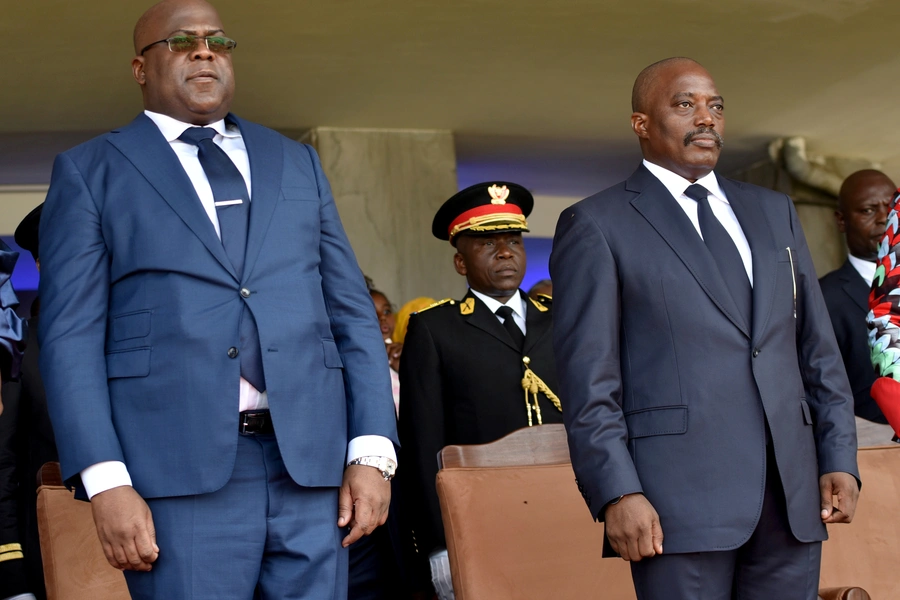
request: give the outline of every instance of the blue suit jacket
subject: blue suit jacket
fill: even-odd
[[[304,486],[337,486],[341,483],[348,440],[367,433],[397,439],[386,356],[370,299],[315,151],[263,127],[236,118],[249,155],[253,194],[243,279],[239,280],[179,160],[154,123],[142,114],[126,127],[94,139],[57,157],[40,229],[42,319],[40,323],[41,365],[64,477],[68,481],[86,467],[102,461],[119,460],[127,465],[137,491],[145,497],[197,494],[219,490],[230,478],[236,454],[240,361],[229,357],[228,349],[239,344],[239,319],[246,303],[258,324],[270,408],[281,453],[292,479]],[[244,287],[253,293],[244,300],[238,291]]]
[[[660,514],[667,554],[736,548],[749,538],[758,521],[763,499],[766,463],[765,420],[770,426],[778,468],[785,491],[791,531],[801,542],[827,538],[820,516],[818,476],[839,470],[858,476],[852,398],[807,245],[789,197],[744,183],[718,178],[750,245],[753,259],[753,304],[751,324],[741,318],[713,259],[685,213],[661,182],[642,166],[628,180],[572,206],[561,214],[550,264],[554,287],[554,337],[558,372],[573,465],[581,489],[593,516],[602,518],[604,505],[621,495],[642,491]]]

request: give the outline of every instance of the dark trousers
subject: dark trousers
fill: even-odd
[[[166,599],[250,600],[254,598],[278,600],[343,600],[347,594],[348,553],[340,544],[345,533],[337,525],[337,488],[304,488],[294,483],[286,471],[274,436],[240,436],[235,467],[230,481],[219,491],[203,495],[147,500],[153,515],[160,554],[150,573],[125,572],[133,600]]]
[[[664,555],[632,563],[631,568],[638,600],[817,600],[821,557],[821,543],[800,543],[791,533],[787,517],[784,493],[771,452],[767,464],[767,478],[762,511],[756,528],[748,541],[736,550]]]

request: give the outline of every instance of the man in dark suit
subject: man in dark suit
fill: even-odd
[[[133,74],[142,91],[145,111],[130,124],[58,156],[41,222],[41,367],[65,480],[90,496],[98,533],[109,563],[124,569],[133,598],[345,598],[347,582],[347,546],[385,521],[397,436],[386,357],[365,284],[339,219],[327,180],[313,149],[228,113],[235,87],[231,57],[235,42],[226,37],[216,10],[201,0],[159,2],[143,15],[135,28]]]
[[[567,209],[560,216],[550,263],[555,290],[554,343],[573,468],[593,518],[605,520],[608,548],[630,562],[639,600],[817,598],[821,540],[827,538],[825,524],[850,521],[859,491],[852,398],[802,230],[788,196],[720,177],[713,173],[724,135],[724,102],[708,72],[693,60],[678,57],[651,65],[639,75],[634,85],[632,127],[640,141],[644,162],[629,179]]]
[[[487,444],[523,427],[561,421],[551,337],[552,313],[550,297],[532,300],[519,288],[527,266],[521,231],[527,231],[526,219],[533,205],[533,197],[525,188],[509,182],[488,182],[469,187],[449,199],[434,216],[433,235],[455,246],[454,266],[471,287],[461,301],[446,300],[411,316],[400,365],[400,432],[406,469],[402,477],[406,513],[414,530],[418,551],[427,555],[434,552],[431,575],[441,596],[446,597],[450,586],[440,508],[435,488],[438,452],[448,444]],[[537,394],[522,389],[534,384]]]
[[[884,234],[891,201],[897,188],[885,174],[876,170],[867,169],[853,173],[843,182],[838,198],[838,206],[835,215],[839,229],[845,236],[849,254],[846,263],[819,280],[853,393],[859,447],[884,444],[894,437],[892,428],[887,424],[887,420],[870,394],[870,389],[876,378],[871,360],[866,319],[869,310],[868,299],[875,273],[879,244]]]

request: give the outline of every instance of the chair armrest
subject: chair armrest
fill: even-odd
[[[839,588],[825,588],[819,590],[819,598],[822,600],[872,600],[867,592],[861,588],[855,587],[841,587]]]

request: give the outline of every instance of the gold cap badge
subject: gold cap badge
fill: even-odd
[[[488,192],[491,197],[491,203],[495,205],[501,205],[506,204],[506,200],[510,192],[506,185],[501,187],[494,184],[488,188]]]

